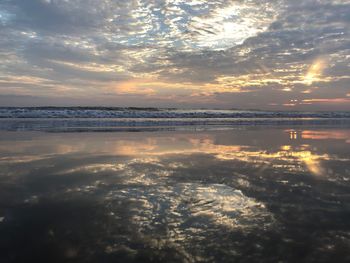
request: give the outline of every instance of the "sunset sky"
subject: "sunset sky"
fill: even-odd
[[[158,107],[272,109],[285,110],[350,110],[350,0],[127,0],[0,0],[0,106],[42,106],[46,105],[65,106],[147,106]]]

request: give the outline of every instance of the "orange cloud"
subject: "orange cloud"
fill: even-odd
[[[348,98],[335,98],[331,99],[304,99],[303,102],[306,103],[327,103],[331,104],[336,103],[350,103],[350,99]]]
[[[118,94],[129,94],[148,95],[152,95],[156,93],[155,90],[149,87],[142,85],[148,82],[146,81],[148,80],[130,80],[132,81],[127,81],[119,83],[114,89]]]

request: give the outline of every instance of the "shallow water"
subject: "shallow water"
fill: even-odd
[[[340,126],[327,127],[291,126],[287,127],[238,127],[228,130],[186,131],[70,133],[48,133],[32,131],[0,132],[0,262],[350,262],[350,129]]]

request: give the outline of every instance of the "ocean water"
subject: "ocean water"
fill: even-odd
[[[48,107],[30,108],[0,107],[0,130],[17,131],[31,130],[61,132],[94,131],[120,131],[124,130],[133,131],[187,130],[230,128],[238,126],[291,125],[345,125],[350,126],[350,112],[308,112],[284,111],[208,110],[174,109],[150,108],[123,108],[79,107]]]
[[[259,118],[260,122],[203,124],[156,126],[116,126],[106,125],[110,120],[102,119],[102,128],[89,126],[90,119],[86,118],[82,125],[59,118],[66,126],[35,116],[35,119],[1,119],[0,124],[0,262],[262,262],[350,262],[350,130],[345,117],[340,121],[314,116],[312,124],[300,118],[294,122],[273,123]],[[38,124],[24,126],[25,121]]]
[[[350,118],[350,112],[340,111],[303,112],[299,111],[272,111],[250,110],[237,110],[201,109],[183,109],[161,108],[139,108],[103,107],[0,107],[0,118]]]

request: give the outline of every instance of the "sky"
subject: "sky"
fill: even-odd
[[[119,106],[262,109],[271,110],[350,110],[350,0],[127,0],[0,0],[0,106]]]

